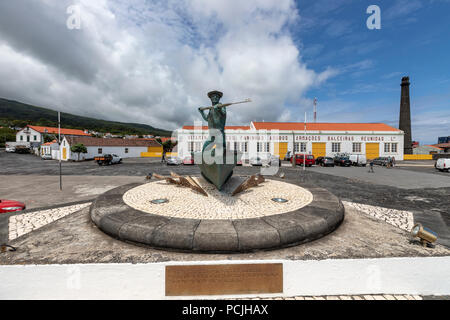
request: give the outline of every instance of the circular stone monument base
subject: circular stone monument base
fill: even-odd
[[[181,251],[200,252],[243,252],[273,249],[291,246],[317,239],[335,230],[344,218],[344,207],[338,198],[326,190],[309,185],[275,179],[267,179],[264,183],[233,196],[229,194],[245,177],[233,177],[224,191],[218,191],[201,177],[193,177],[196,181],[208,194],[208,198],[190,189],[170,184],[165,181],[158,181],[141,184],[130,184],[113,189],[99,196],[91,206],[91,219],[102,231],[120,240],[142,244],[157,248]],[[283,198],[288,202],[274,202],[271,198]],[[169,200],[162,203],[152,203],[159,198]]]

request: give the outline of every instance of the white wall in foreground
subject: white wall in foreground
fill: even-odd
[[[281,260],[264,260],[172,262],[141,264],[86,264],[64,265],[26,265],[0,266],[0,299],[165,299],[165,265],[173,265],[237,264],[242,263],[283,263],[284,291],[283,296],[314,295],[381,294],[379,293],[430,295],[450,295],[450,256],[446,257],[360,259],[289,261]],[[261,297],[280,296],[279,293],[274,295],[250,295],[186,297],[185,299],[200,298],[249,297],[259,296]],[[179,299],[184,297],[169,297],[173,299]]]

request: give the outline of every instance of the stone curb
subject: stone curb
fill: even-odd
[[[286,182],[296,184],[309,190],[313,195],[313,201],[308,205],[295,211],[258,218],[227,220],[205,220],[164,217],[143,212],[130,207],[123,202],[123,194],[141,183],[129,184],[110,190],[99,196],[91,205],[90,214],[92,221],[104,232],[120,240],[142,244],[152,247],[185,252],[225,253],[240,252],[248,252],[274,249],[292,246],[318,239],[335,230],[344,219],[344,208],[340,200],[325,189],[299,183],[293,181],[285,180]]]

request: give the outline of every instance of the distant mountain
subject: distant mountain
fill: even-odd
[[[162,136],[170,136],[172,132],[163,129],[155,128],[149,125],[133,123],[126,123],[90,118],[61,112],[61,126],[65,128],[80,129],[87,129],[105,133],[109,132],[113,134],[155,135]],[[53,110],[26,104],[19,102],[0,98],[0,126],[5,125],[15,125],[19,127],[23,127],[27,124],[33,125],[57,127],[58,123],[58,112]]]

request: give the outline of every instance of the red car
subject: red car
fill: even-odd
[[[25,204],[22,203],[17,201],[11,200],[0,200],[0,213],[5,213],[9,212],[20,211],[25,209]]]
[[[194,165],[194,157],[190,156],[188,156],[184,158],[182,162],[183,162],[183,165]]]
[[[295,164],[298,165],[303,165],[305,157],[306,157],[305,165],[308,166],[313,166],[311,165],[315,164],[315,159],[313,155],[295,154]],[[290,161],[292,164],[293,158],[293,157],[292,156]]]

